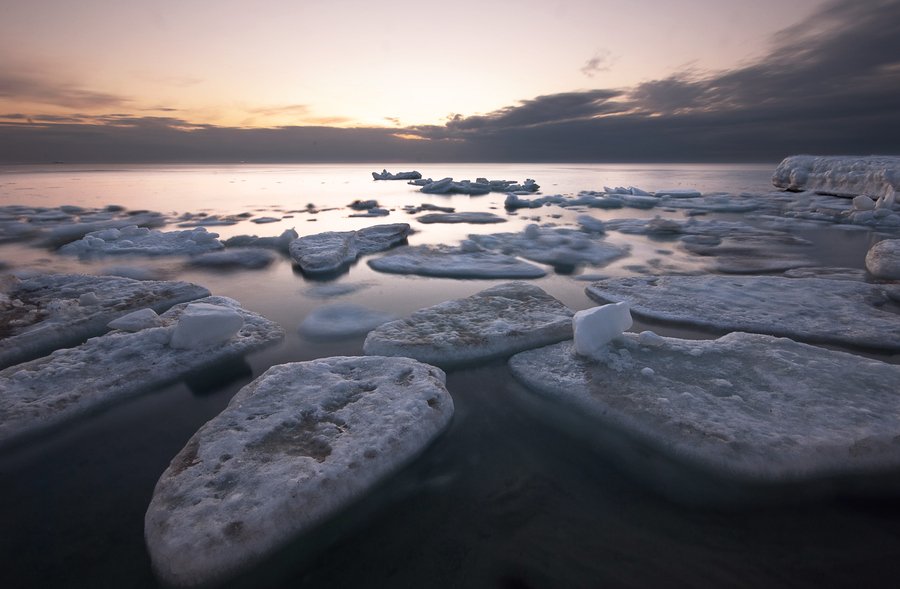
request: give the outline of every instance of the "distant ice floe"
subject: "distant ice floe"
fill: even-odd
[[[145,535],[153,568],[165,583],[179,586],[216,584],[265,559],[292,539],[311,530],[369,492],[377,484],[419,455],[447,426],[453,414],[453,402],[445,386],[443,371],[407,358],[361,357],[335,357],[275,366],[237,393],[223,412],[204,425],[171,462],[157,484],[145,518]]]
[[[372,172],[373,180],[412,180],[421,179],[422,177],[421,173],[417,171],[400,172],[396,173],[391,173],[384,169],[381,173]]]
[[[305,272],[312,274],[327,274],[341,271],[361,256],[382,251],[403,243],[410,232],[410,226],[404,222],[397,224],[377,225],[356,231],[338,232],[328,232],[304,236],[293,241],[289,248],[290,254],[296,264]]]
[[[775,170],[772,181],[775,186],[792,191],[807,190],[825,194],[848,197],[865,195],[875,200],[888,198],[900,189],[900,156],[823,156],[797,155],[785,158]]]
[[[364,352],[369,355],[404,356],[442,366],[450,366],[506,356],[519,351],[552,343],[572,337],[572,311],[560,302],[536,286],[521,282],[512,282],[493,287],[466,298],[448,301],[415,312],[407,318],[384,324],[369,333],[364,344]]]
[[[224,251],[210,252],[193,256],[188,261],[189,265],[213,268],[235,268],[256,269],[265,268],[275,261],[277,255],[267,249],[253,248],[232,248]]]
[[[520,233],[498,233],[486,235],[470,235],[469,239],[483,249],[501,252],[505,254],[518,256],[537,262],[552,265],[556,267],[571,267],[582,264],[602,266],[627,255],[629,251],[628,247],[604,242],[602,234],[593,234],[568,228],[542,227],[536,224],[530,224]]]
[[[445,207],[436,205],[429,203],[423,203],[417,206],[407,205],[403,207],[404,212],[411,214],[417,214],[424,211],[429,211],[447,213],[455,213],[455,207]]]
[[[250,217],[252,215],[248,213],[237,215],[210,215],[206,213],[200,213],[196,214],[190,213],[185,213],[178,217],[177,227],[192,227],[225,226],[234,225]]]
[[[486,194],[492,192],[528,193],[536,192],[541,187],[532,179],[528,179],[520,185],[514,181],[500,180],[489,180],[485,178],[478,178],[473,182],[469,180],[455,181],[449,176],[440,180],[434,181],[430,179],[417,181],[413,184],[420,186],[420,192],[435,194],[451,194],[456,193],[473,195]]]
[[[884,286],[852,281],[814,278],[792,278],[777,276],[707,276],[662,276],[609,279],[587,286],[586,292],[590,298],[604,303],[625,301],[629,303],[632,313],[644,318],[681,323],[721,331],[746,331],[788,337],[797,340],[882,350],[900,350],[900,315],[878,308],[900,296],[900,292],[889,285]]]
[[[867,270],[876,278],[888,280],[900,280],[900,239],[887,239],[879,242],[870,248],[866,256],[865,261]]]
[[[510,359],[510,370],[518,380],[586,426],[578,432],[619,432],[633,441],[616,445],[617,449],[641,448],[630,455],[618,456],[622,464],[652,479],[663,492],[690,502],[779,499],[796,500],[803,484],[815,489],[817,481],[828,479],[827,489],[859,490],[864,481],[879,487],[885,482],[873,475],[889,475],[900,466],[900,397],[896,393],[900,366],[759,334],[731,333],[716,340],[682,340],[647,333],[627,333],[611,342],[603,356],[592,358],[577,354],[571,341],[521,353]]]
[[[489,212],[456,212],[452,213],[434,213],[420,216],[415,219],[419,222],[426,224],[442,223],[453,224],[461,223],[480,224],[490,224],[507,222],[507,219]]]
[[[117,255],[142,255],[153,256],[176,255],[193,255],[222,249],[224,245],[218,240],[218,234],[208,232],[203,226],[190,230],[164,232],[130,225],[121,229],[108,229],[89,233],[85,237],[62,246],[58,251],[64,254],[84,256]]]
[[[90,232],[114,227],[118,228],[130,225],[157,227],[165,224],[165,217],[158,213],[146,211],[127,212],[124,208],[112,205],[102,209],[90,209],[68,205],[52,208],[21,205],[0,206],[0,243],[10,241],[18,241],[41,237],[42,245],[55,247],[80,238]]]
[[[336,303],[315,308],[302,322],[299,327],[300,333],[310,339],[317,340],[337,340],[365,334],[382,324],[397,319],[394,315],[355,304],[349,303]]]
[[[280,217],[264,216],[263,217],[259,217],[251,219],[251,222],[258,224],[266,224],[278,222],[282,220]]]
[[[239,247],[243,248],[250,247],[273,249],[287,254],[291,243],[299,237],[298,233],[293,228],[283,231],[279,236],[269,237],[259,237],[255,235],[240,235],[229,238],[224,241],[225,248]]]
[[[0,323],[3,327],[4,336],[0,341],[0,368],[35,358],[61,348],[75,345],[88,338],[105,333],[108,322],[141,308],[149,308],[160,313],[176,304],[208,296],[210,291],[200,286],[185,282],[140,281],[127,278],[66,274],[34,275],[22,280],[8,275],[0,279]]]
[[[210,297],[178,305],[158,317],[158,325],[136,330],[132,328],[93,338],[78,346],[58,350],[51,355],[0,371],[0,388],[5,392],[0,399],[0,444],[68,422],[109,403],[141,393],[175,380],[188,373],[228,358],[233,358],[282,338],[283,330],[276,324],[241,308],[236,301],[222,297]]]
[[[543,269],[505,254],[496,252],[484,251],[476,245],[469,243],[462,246],[435,245],[407,246],[379,258],[368,261],[369,266],[380,272],[438,277],[459,278],[538,278],[547,274]]]

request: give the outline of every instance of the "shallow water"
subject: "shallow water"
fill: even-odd
[[[420,458],[342,516],[235,581],[244,586],[488,587],[701,586],[894,586],[900,572],[900,504],[890,499],[827,499],[780,507],[711,508],[673,503],[601,449],[591,447],[571,425],[529,402],[529,394],[511,378],[503,361],[447,373],[457,412],[449,429]],[[112,407],[26,445],[0,451],[0,582],[6,587],[68,586],[156,587],[143,540],[143,515],[159,475],[198,427],[222,410],[234,393],[273,364],[328,356],[361,354],[363,337],[317,343],[301,338],[296,327],[314,307],[336,301],[357,303],[401,316],[444,300],[469,295],[502,281],[437,279],[379,274],[362,260],[332,282],[365,285],[354,293],[323,300],[308,291],[322,282],[308,280],[283,257],[264,270],[203,270],[185,267],[181,259],[81,261],[23,243],[0,244],[0,259],[17,268],[95,272],[109,265],[131,264],[155,268],[168,278],[194,281],[280,323],[288,333],[283,343],[230,364]],[[470,233],[517,231],[536,219],[572,227],[578,212],[554,207],[506,213],[502,193],[479,196],[422,195],[404,182],[373,182],[369,173],[382,166],[338,165],[282,166],[62,166],[0,168],[0,204],[105,206],[110,203],[163,212],[292,216],[274,224],[209,227],[224,237],[245,233],[273,235],[294,226],[301,235],[329,230],[355,229],[381,223],[410,222],[416,230],[409,243],[454,243]],[[416,168],[434,178],[537,179],[543,194],[569,194],[616,185],[634,185],[645,189],[696,188],[706,192],[767,192],[773,166],[549,165],[455,165],[395,166],[392,171]],[[607,241],[631,246],[631,255],[602,268],[581,268],[532,281],[576,310],[594,306],[584,294],[580,273],[626,276],[658,259],[685,269],[702,270],[706,261],[679,251],[674,241],[610,232]],[[874,233],[819,226],[794,232],[815,244],[809,250],[816,263],[861,268]],[[421,225],[400,207],[423,202],[456,207],[457,211],[492,211],[510,220],[499,225]],[[346,205],[357,199],[375,199],[394,211],[382,219],[351,219]],[[683,212],[626,209],[589,211],[599,219],[664,216],[683,219]],[[637,321],[632,329],[686,337],[714,337],[690,328]],[[308,202],[328,210],[312,215],[305,211]],[[741,215],[709,215],[703,218],[741,219]]]

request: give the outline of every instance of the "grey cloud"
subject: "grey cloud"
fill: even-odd
[[[113,94],[88,90],[69,83],[62,83],[34,73],[24,73],[13,71],[0,71],[0,97],[23,101],[69,108],[99,108],[125,105],[129,102],[128,98]]]
[[[608,71],[611,69],[613,62],[612,53],[607,49],[603,49],[597,51],[592,58],[587,61],[579,70],[587,77],[592,77],[601,72]]]

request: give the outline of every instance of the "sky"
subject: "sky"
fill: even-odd
[[[0,162],[96,161],[770,161],[793,152],[900,153],[900,34],[900,0],[670,0],[474,1],[336,0],[320,1],[148,0],[138,3],[104,0],[4,0],[0,12]]]

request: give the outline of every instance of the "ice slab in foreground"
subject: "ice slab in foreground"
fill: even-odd
[[[172,461],[157,484],[145,518],[145,537],[154,569],[166,584],[191,585],[220,581],[261,560],[293,538],[308,531],[364,495],[372,487],[413,459],[447,426],[454,410],[442,370],[405,358],[361,357],[335,357],[275,366],[240,391],[223,412],[203,426]]]
[[[832,195],[853,197],[862,194],[879,199],[900,190],[900,156],[823,156],[797,155],[785,158],[775,170],[772,180],[775,186],[789,190],[809,190]]]
[[[165,232],[134,226],[119,229],[108,229],[87,234],[84,238],[64,245],[58,250],[62,253],[84,256],[114,254],[161,255],[193,255],[222,249],[224,245],[218,240],[218,234],[209,232],[203,227],[189,230]]]
[[[345,338],[365,334],[382,324],[395,319],[395,315],[375,310],[359,305],[348,303],[336,303],[315,308],[301,323],[299,329],[300,333],[312,339],[328,340]]]
[[[357,231],[337,232],[328,232],[300,237],[291,243],[289,249],[291,257],[304,272],[325,274],[339,271],[356,260],[360,256],[382,251],[404,242],[410,232],[410,226],[404,223],[371,226]]]
[[[531,224],[519,233],[498,233],[486,235],[470,235],[469,239],[484,249],[500,251],[505,254],[520,256],[533,261],[563,267],[584,264],[603,266],[614,260],[627,255],[629,251],[628,247],[606,243],[602,234],[590,233],[567,228],[547,227]]]
[[[442,366],[449,366],[509,355],[519,351],[548,344],[572,337],[572,311],[559,301],[536,286],[521,282],[511,282],[492,287],[466,298],[447,301],[415,312],[407,318],[384,324],[369,333],[363,347],[365,353],[369,355],[404,356]]]
[[[877,278],[891,280],[900,280],[900,239],[887,239],[879,242],[872,246],[868,252],[865,261],[867,270]]]
[[[380,272],[452,278],[538,278],[547,274],[543,269],[510,256],[495,252],[482,251],[476,246],[474,250],[467,247],[457,247],[442,245],[431,246],[423,245],[400,248],[394,252],[368,262],[369,266]]]
[[[621,432],[645,446],[636,452],[653,463],[643,465],[644,476],[664,476],[670,459],[677,474],[665,482],[665,491],[678,493],[671,479],[681,478],[683,484],[696,485],[701,474],[717,479],[705,489],[713,494],[741,493],[740,485],[796,484],[834,477],[887,473],[900,467],[900,397],[897,393],[900,366],[759,334],[732,333],[715,340],[679,340],[645,332],[640,335],[627,333],[610,345],[605,359],[592,359],[576,354],[571,341],[517,354],[509,362],[513,375],[535,392],[575,412],[595,433]],[[745,498],[758,499],[756,487],[744,492]],[[624,463],[640,457],[621,457]]]
[[[143,281],[128,278],[66,274],[35,275],[21,281],[9,275],[0,279],[0,368],[35,358],[57,349],[75,345],[86,339],[106,332],[108,323],[135,310],[149,308],[157,312],[165,311],[175,304],[210,295],[206,288],[187,282]]]
[[[0,444],[68,422],[107,404],[156,388],[196,370],[223,360],[239,356],[282,338],[283,330],[275,323],[241,308],[238,302],[224,297],[208,297],[193,303],[182,303],[159,316],[159,326],[135,331],[115,331],[91,339],[77,347],[58,350],[49,356],[0,371],[0,389],[5,392],[0,398]],[[235,333],[233,317],[237,317],[241,322]]]
[[[608,279],[588,286],[586,292],[590,298],[604,303],[626,301],[634,314],[645,318],[693,325],[720,331],[744,331],[789,337],[798,340],[877,349],[882,351],[900,350],[900,315],[878,308],[892,300],[886,287],[860,282],[814,278],[791,278],[779,276],[708,276],[663,276]]]

